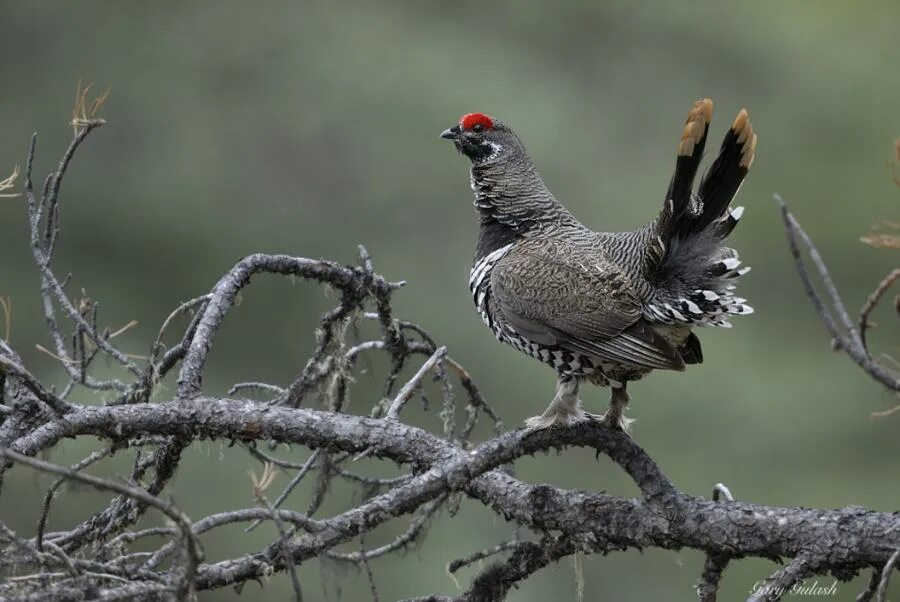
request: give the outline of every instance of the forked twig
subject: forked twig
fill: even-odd
[[[832,337],[836,348],[842,350],[870,376],[890,390],[896,392],[900,391],[900,374],[890,370],[870,357],[856,325],[852,322],[825,264],[810,238],[778,195],[775,199],[780,205],[791,251],[805,290],[821,320]],[[807,249],[826,290],[829,300],[840,318],[841,327],[835,320],[831,312],[813,284],[802,257],[800,247],[800,239]]]

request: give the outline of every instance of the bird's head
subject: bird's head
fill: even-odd
[[[512,131],[498,120],[481,113],[469,113],[462,116],[457,125],[442,131],[441,137],[453,141],[458,151],[468,157],[475,164],[485,163],[510,154],[521,147],[521,143]]]

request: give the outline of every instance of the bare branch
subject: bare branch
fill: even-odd
[[[873,569],[868,583],[866,589],[857,596],[855,602],[871,602],[874,598],[877,592],[880,582],[881,570],[878,568]]]
[[[385,417],[390,420],[397,420],[399,417],[399,413],[404,405],[411,397],[413,393],[420,385],[425,375],[437,365],[446,355],[447,351],[446,347],[440,347],[425,361],[410,381],[405,384],[392,402]]]
[[[860,340],[863,347],[867,349],[866,338],[866,331],[869,325],[868,323],[870,314],[875,308],[883,295],[900,277],[900,267],[889,273],[879,284],[868,298],[866,302],[861,309],[859,317],[859,326]]]
[[[276,508],[280,507],[294,489],[303,479],[306,475],[316,464],[321,454],[321,450],[315,450],[306,461],[299,469],[297,473],[284,490],[278,497],[273,505]],[[250,524],[244,531],[249,532],[256,528],[261,523],[261,519]]]
[[[898,548],[891,556],[880,571],[881,575],[876,593],[876,598],[877,602],[887,602],[887,591],[890,580],[890,577],[895,568],[900,557],[900,548]]]
[[[807,293],[826,328],[832,336],[836,348],[841,349],[871,377],[892,391],[900,391],[900,375],[889,370],[870,357],[861,338],[849,316],[824,262],[809,237],[777,194],[776,199],[780,204],[792,254],[800,276]],[[816,290],[806,269],[799,247],[798,237],[803,241],[824,284],[830,301],[838,313],[843,327],[838,326],[822,298]]]
[[[358,271],[336,263],[323,260],[313,260],[283,255],[273,255],[255,254],[242,259],[214,288],[183,362],[179,380],[179,397],[190,398],[199,395],[203,369],[207,356],[225,316],[233,305],[239,291],[248,284],[253,275],[261,272],[300,277],[332,285],[343,290],[363,294],[359,287]],[[378,278],[372,285],[387,291],[397,286]]]
[[[186,599],[192,590],[197,565],[203,557],[202,548],[192,532],[189,519],[172,505],[163,501],[141,489],[83,473],[24,455],[0,446],[0,455],[4,458],[40,471],[45,472],[83,483],[99,489],[111,491],[126,495],[158,509],[175,522],[182,534],[187,559],[183,578],[177,587],[178,599]]]
[[[816,569],[805,556],[798,556],[789,563],[760,584],[746,602],[776,602],[782,599],[785,594],[789,593],[792,587],[806,578],[816,573]]]
[[[17,378],[39,399],[45,403],[55,412],[61,416],[71,411],[74,407],[61,399],[51,392],[45,389],[41,382],[22,366],[13,360],[1,354],[0,355],[0,373]]]
[[[696,587],[698,598],[703,602],[716,602],[720,583],[724,572],[728,567],[731,557],[725,554],[709,552],[706,556],[702,573]],[[735,502],[734,498],[729,488],[721,482],[714,485],[712,497],[714,502],[719,502],[722,497],[728,502]]]
[[[365,553],[365,536],[360,536],[360,544],[361,562],[364,568],[370,587],[370,591],[372,595],[373,602],[379,602],[379,596],[373,572],[369,563],[367,555]]]
[[[734,502],[735,500],[730,490],[727,486],[722,483],[718,483],[714,486],[713,495],[713,501],[719,501],[721,496],[724,499],[729,502]]]
[[[513,540],[512,541],[504,542],[485,550],[478,551],[464,558],[455,560],[450,562],[447,567],[448,573],[454,573],[462,568],[484,559],[516,548],[524,542]]]
[[[280,536],[278,543],[283,549],[281,558],[288,570],[295,596],[296,602],[302,602],[303,596],[301,587],[295,566],[291,559],[290,550],[287,544],[290,534],[285,527],[276,510],[263,493],[274,480],[275,472],[273,464],[267,463],[264,467],[263,474],[258,478],[251,472],[254,489],[254,494],[257,500],[269,513],[272,520],[275,524]]]
[[[403,282],[390,282],[375,272],[370,254],[360,246],[358,266],[285,255],[251,254],[234,265],[209,291],[177,306],[160,326],[145,366],[112,344],[135,320],[114,331],[99,325],[97,301],[70,295],[70,276],[59,280],[51,268],[60,229],[60,187],[75,154],[91,131],[104,123],[95,116],[106,95],[91,101],[79,84],[73,116],[74,138],[37,197],[32,182],[36,137],[32,141],[25,167],[25,206],[46,323],[52,343],[47,353],[60,363],[69,379],[59,394],[28,371],[8,341],[0,340],[0,478],[12,461],[58,476],[45,495],[36,532],[21,537],[0,521],[0,569],[12,577],[0,585],[0,597],[41,600],[81,599],[87,590],[95,599],[169,599],[284,574],[291,580],[296,600],[303,597],[296,568],[314,557],[355,564],[365,575],[373,601],[379,597],[374,578],[378,558],[407,549],[422,539],[443,508],[451,518],[465,498],[505,519],[513,531],[506,541],[449,564],[448,573],[490,557],[494,562],[475,576],[458,601],[498,600],[534,573],[567,556],[648,548],[701,550],[707,558],[697,590],[701,600],[714,601],[726,566],[740,558],[788,559],[788,564],[765,581],[751,599],[775,599],[808,576],[831,573],[845,580],[863,569],[874,571],[862,599],[883,598],[900,549],[900,515],[856,509],[824,510],[763,506],[735,500],[726,485],[716,484],[711,501],[680,492],[641,447],[625,434],[594,423],[534,432],[521,429],[505,433],[501,420],[463,366],[420,325],[395,318],[390,299]],[[229,394],[259,395],[263,401],[208,396],[202,386],[206,364],[226,317],[251,279],[261,273],[297,278],[338,290],[340,301],[319,318],[314,350],[287,383],[247,382],[230,385]],[[256,507],[209,514],[192,523],[171,503],[160,498],[195,441],[226,442],[264,464],[262,474],[253,478]],[[783,207],[785,226],[804,286],[837,345],[883,385],[898,391],[898,375],[869,356],[864,339],[872,309],[898,276],[891,274],[863,306],[856,329],[819,254],[794,217]],[[526,483],[512,476],[511,466],[522,456],[572,446],[592,449],[621,468],[641,490],[637,499]],[[204,564],[197,537],[212,529],[246,522],[251,530],[262,521],[273,521],[277,534],[262,547]],[[119,494],[86,519],[46,533],[52,500],[66,481],[76,481]],[[355,414],[347,413],[360,358],[373,354],[387,358],[382,393]],[[401,412],[432,374],[440,393],[439,426],[434,433],[401,422]],[[102,440],[104,444],[69,469],[34,458],[69,438]],[[133,448],[133,459],[124,481],[97,478],[83,471],[124,448]],[[113,392],[104,405],[75,405],[65,400],[76,387]],[[351,506],[325,516],[334,480],[355,490]],[[151,397],[163,377],[178,370],[178,389],[167,402]],[[102,381],[92,376],[96,358],[111,358],[121,377]],[[292,478],[272,502],[265,493],[275,480],[276,467],[288,471]],[[302,486],[310,493],[305,513],[281,508]],[[149,507],[161,510],[173,522],[149,527],[138,522]],[[806,247],[825,289],[824,299],[816,290],[800,253]],[[389,524],[398,534],[378,545],[365,546],[374,531]],[[354,341],[360,318],[376,321],[379,333]],[[164,343],[177,318],[188,322],[170,348]],[[307,459],[298,462],[275,447],[302,446]],[[486,415],[494,435],[483,441],[473,439]],[[298,407],[314,392],[323,410]],[[413,361],[422,362],[405,384],[400,377]],[[534,542],[518,538],[524,528],[539,535]],[[377,463],[391,464],[391,473],[369,471]],[[417,599],[447,602],[451,597],[432,595]]]
[[[44,497],[41,509],[41,514],[39,519],[37,528],[36,545],[38,551],[44,551],[43,538],[52,500],[57,490],[68,479],[64,475],[52,483]],[[114,452],[114,447],[108,447],[94,452],[84,459],[71,467],[72,470],[77,472],[106,457]]]
[[[0,198],[12,198],[20,195],[17,193],[5,193],[4,191],[14,188],[19,174],[19,168],[17,164],[13,169],[11,175],[4,179],[0,180]]]
[[[0,296],[0,309],[2,309],[4,317],[4,325],[5,327],[3,339],[9,342],[11,334],[12,304],[11,298],[7,296],[6,298]]]
[[[509,590],[519,582],[549,564],[578,550],[570,538],[564,537],[550,538],[540,543],[522,542],[514,548],[512,555],[505,562],[493,564],[480,573],[473,581],[468,591],[458,598],[456,602],[487,602],[504,599]]]

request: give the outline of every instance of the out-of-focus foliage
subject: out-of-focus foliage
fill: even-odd
[[[493,342],[471,306],[465,283],[476,234],[465,160],[437,135],[465,112],[477,110],[501,117],[518,131],[552,189],[583,221],[597,229],[630,229],[650,218],[661,204],[684,115],[696,97],[711,96],[717,103],[711,136],[720,137],[740,107],[747,107],[759,136],[758,157],[739,199],[748,209],[733,239],[752,270],[741,287],[758,312],[727,331],[702,331],[706,363],[683,374],[656,374],[632,387],[635,436],[680,488],[702,496],[722,480],[742,499],[771,504],[896,510],[900,487],[896,478],[900,423],[895,416],[873,421],[868,413],[897,404],[845,358],[832,352],[790,264],[772,193],[779,192],[814,238],[852,307],[896,264],[897,255],[860,244],[859,239],[879,219],[897,220],[897,190],[885,165],[900,127],[899,3],[748,3],[518,2],[227,2],[213,3],[5,2],[0,9],[0,173],[22,163],[32,130],[39,130],[38,181],[65,147],[74,88],[79,78],[113,90],[102,114],[109,122],[74,160],[63,198],[58,272],[74,271],[73,284],[101,303],[101,321],[115,329],[135,318],[141,323],[118,339],[135,354],[145,354],[160,322],[177,303],[206,291],[236,259],[257,250],[354,261],[356,243],[366,244],[382,274],[411,283],[395,297],[399,316],[423,323],[469,370],[511,426],[544,407],[554,388],[551,371]],[[331,302],[315,289],[262,278],[244,293],[212,357],[210,392],[243,378],[288,383],[313,345],[314,317]],[[486,512],[465,504],[456,518],[441,517],[416,552],[373,562],[382,599],[455,590],[443,563],[502,540],[510,531]],[[585,600],[691,600],[702,556],[650,551],[584,559]],[[0,295],[12,299],[12,342],[34,372],[47,378],[57,367],[34,347],[46,342],[20,198],[0,201]],[[246,467],[224,444],[195,448],[172,495],[188,514],[254,504]],[[518,473],[529,480],[634,495],[627,478],[589,454],[571,452],[520,463]],[[299,571],[308,599],[367,600],[369,587],[355,570],[313,561]],[[48,482],[18,468],[0,495],[0,517],[19,530],[34,529],[38,498]],[[517,602],[574,599],[576,584],[569,564],[542,571],[510,597]],[[727,572],[722,599],[738,599],[774,568],[753,560],[736,564]],[[210,559],[263,545],[270,534],[216,531],[204,540]],[[50,528],[67,517],[87,517],[104,495],[70,490],[55,503]],[[885,306],[870,337],[874,348],[899,357],[897,316]],[[268,599],[284,599],[291,587],[282,575],[267,584]],[[88,449],[79,442],[52,460],[71,463]],[[598,410],[606,403],[606,392],[587,391],[585,401]],[[861,582],[838,586],[838,599],[852,599]],[[309,492],[299,491],[290,507],[305,508]],[[420,424],[435,428],[438,418],[422,410]],[[233,599],[237,594],[224,590],[201,599]]]

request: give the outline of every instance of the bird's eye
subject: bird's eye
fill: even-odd
[[[481,133],[484,129],[484,128],[483,124],[478,123],[474,125],[473,124],[472,131],[476,133]]]

